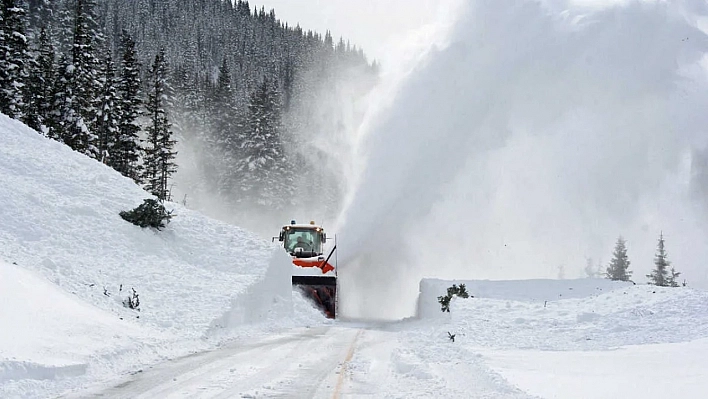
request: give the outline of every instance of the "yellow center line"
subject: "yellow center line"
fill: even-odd
[[[340,373],[338,379],[333,396],[333,399],[338,399],[340,395],[340,391],[344,380],[348,365],[352,358],[356,347],[356,343],[358,339],[363,332],[363,330],[359,330],[350,344],[349,349],[344,361],[341,366]]]

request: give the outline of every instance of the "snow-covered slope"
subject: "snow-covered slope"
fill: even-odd
[[[708,390],[708,363],[704,360],[708,352],[708,292],[685,287],[673,288],[629,284],[597,279],[571,280],[467,281],[426,280],[422,284],[420,306],[422,320],[412,320],[400,339],[408,349],[397,354],[413,362],[418,373],[434,374],[436,370],[451,370],[464,366],[486,375],[495,375],[529,394],[547,398],[703,398]],[[442,313],[436,298],[454,283],[465,283],[472,298],[453,298],[449,313]],[[451,372],[438,376],[453,383],[458,378]],[[448,338],[448,332],[456,335],[454,344]]]
[[[0,261],[0,290],[2,294],[0,340],[0,397],[11,397],[37,390],[68,377],[83,376],[87,373],[96,373],[99,368],[109,372],[119,371],[130,364],[153,360],[156,350],[168,354],[166,343],[175,342],[177,337],[168,333],[163,333],[119,318],[85,302],[58,287],[36,272],[30,271],[19,266]]]
[[[41,389],[37,391],[36,381],[18,379],[60,376],[55,366],[75,365],[68,374],[85,374],[94,379],[103,371],[120,372],[130,366],[156,361],[164,357],[208,347],[207,336],[213,336],[215,321],[230,313],[245,299],[254,300],[253,295],[290,295],[289,285],[263,286],[266,290],[284,290],[280,293],[247,291],[251,286],[264,278],[272,255],[277,248],[245,230],[205,217],[178,204],[168,203],[175,216],[165,230],[142,229],[123,220],[119,215],[120,211],[133,209],[150,196],[133,182],[109,168],[33,131],[19,122],[0,115],[0,263],[0,294],[0,397],[12,397],[28,391],[41,397],[66,385],[58,380],[41,383]],[[133,290],[139,295],[140,311],[125,308],[122,303]],[[228,327],[236,327],[239,322],[259,321],[273,315],[261,308],[261,317],[232,319]],[[280,308],[292,312],[292,307]]]

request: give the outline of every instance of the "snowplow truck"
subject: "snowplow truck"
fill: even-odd
[[[330,318],[334,319],[336,315],[337,301],[337,271],[330,261],[336,249],[336,243],[328,253],[323,250],[327,239],[324,229],[313,221],[308,224],[297,224],[294,219],[290,224],[282,227],[278,238],[284,249],[291,255],[293,265],[292,286],[299,290]]]

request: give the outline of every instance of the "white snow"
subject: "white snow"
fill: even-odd
[[[127,178],[1,115],[0,121],[0,398],[76,397],[270,397],[623,398],[704,398],[708,388],[708,293],[691,287],[663,288],[595,279],[487,281],[466,278],[546,278],[564,264],[570,276],[585,263],[583,257],[609,254],[616,235],[626,230],[637,277],[649,268],[658,231],[671,232],[671,258],[697,286],[706,286],[704,221],[690,203],[691,179],[685,155],[705,147],[706,103],[705,57],[708,41],[692,23],[702,16],[693,2],[614,2],[595,11],[572,5],[585,2],[560,0],[540,2],[466,2],[451,19],[460,21],[438,49],[433,49],[392,88],[395,98],[375,99],[355,149],[370,162],[360,176],[337,231],[344,249],[340,291],[351,316],[400,317],[416,306],[415,317],[394,322],[327,320],[302,295],[293,293],[289,280],[294,268],[281,248],[242,229],[205,217],[173,202],[166,205],[177,215],[164,231],[137,228],[121,219],[118,212],[138,206],[149,195]],[[464,283],[472,297],[452,299],[450,312],[441,312],[437,299],[452,284]],[[140,311],[125,308],[122,303],[133,288],[140,296]],[[463,280],[421,279],[421,275]]]
[[[0,309],[0,397],[43,397],[79,387],[165,359],[214,347],[222,340],[251,332],[239,326],[278,318],[278,322],[258,327],[261,332],[323,322],[323,317],[297,294],[292,300],[289,270],[273,269],[264,283],[274,253],[280,261],[287,258],[282,249],[240,228],[207,218],[178,204],[165,203],[175,216],[164,230],[142,229],[123,220],[118,212],[135,208],[150,196],[133,182],[109,168],[33,131],[18,122],[0,114],[0,286],[3,297]],[[134,288],[139,296],[139,311],[125,308],[122,303]],[[235,309],[248,309],[250,317],[229,318],[229,324],[216,327],[225,314],[234,314]],[[292,318],[293,306],[305,309]]]
[[[669,288],[613,282],[599,279],[579,279],[575,280],[459,281],[428,280],[421,283],[420,315],[425,315],[422,320],[409,322],[415,327],[404,333],[405,340],[422,355],[419,366],[434,370],[436,366],[423,366],[436,359],[443,364],[459,365],[469,362],[482,365],[488,375],[497,375],[513,386],[529,394],[545,398],[664,398],[668,397],[701,398],[708,392],[708,363],[704,360],[708,352],[708,292],[685,287]],[[470,299],[453,298],[450,313],[441,312],[436,296],[446,295],[446,287],[461,283],[466,284]],[[456,341],[445,344],[448,332],[456,335]]]
[[[118,358],[123,351],[135,356],[138,348],[176,340],[177,337],[122,320],[115,316],[89,304],[56,286],[38,273],[4,262],[0,262],[0,290],[3,298],[0,314],[2,325],[0,329],[0,394],[6,383],[12,388],[12,381],[31,380],[51,380],[85,374],[94,355],[101,354],[106,362],[114,357]],[[10,395],[14,390],[8,389],[4,394]]]

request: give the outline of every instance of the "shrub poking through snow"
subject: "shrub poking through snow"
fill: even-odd
[[[120,216],[125,220],[143,228],[148,227],[152,227],[159,230],[165,227],[165,222],[169,222],[172,216],[172,211],[167,212],[163,204],[154,199],[145,199],[142,205],[130,211],[124,211],[120,212]]]
[[[441,305],[441,312],[449,312],[449,305],[451,300],[453,296],[456,296],[464,298],[468,298],[469,296],[468,291],[467,293],[465,284],[461,284],[458,286],[454,284],[447,289],[447,295],[438,297],[438,301]]]
[[[134,288],[132,288],[132,295],[128,296],[123,302],[124,307],[140,311],[139,307],[140,303],[139,296]]]

